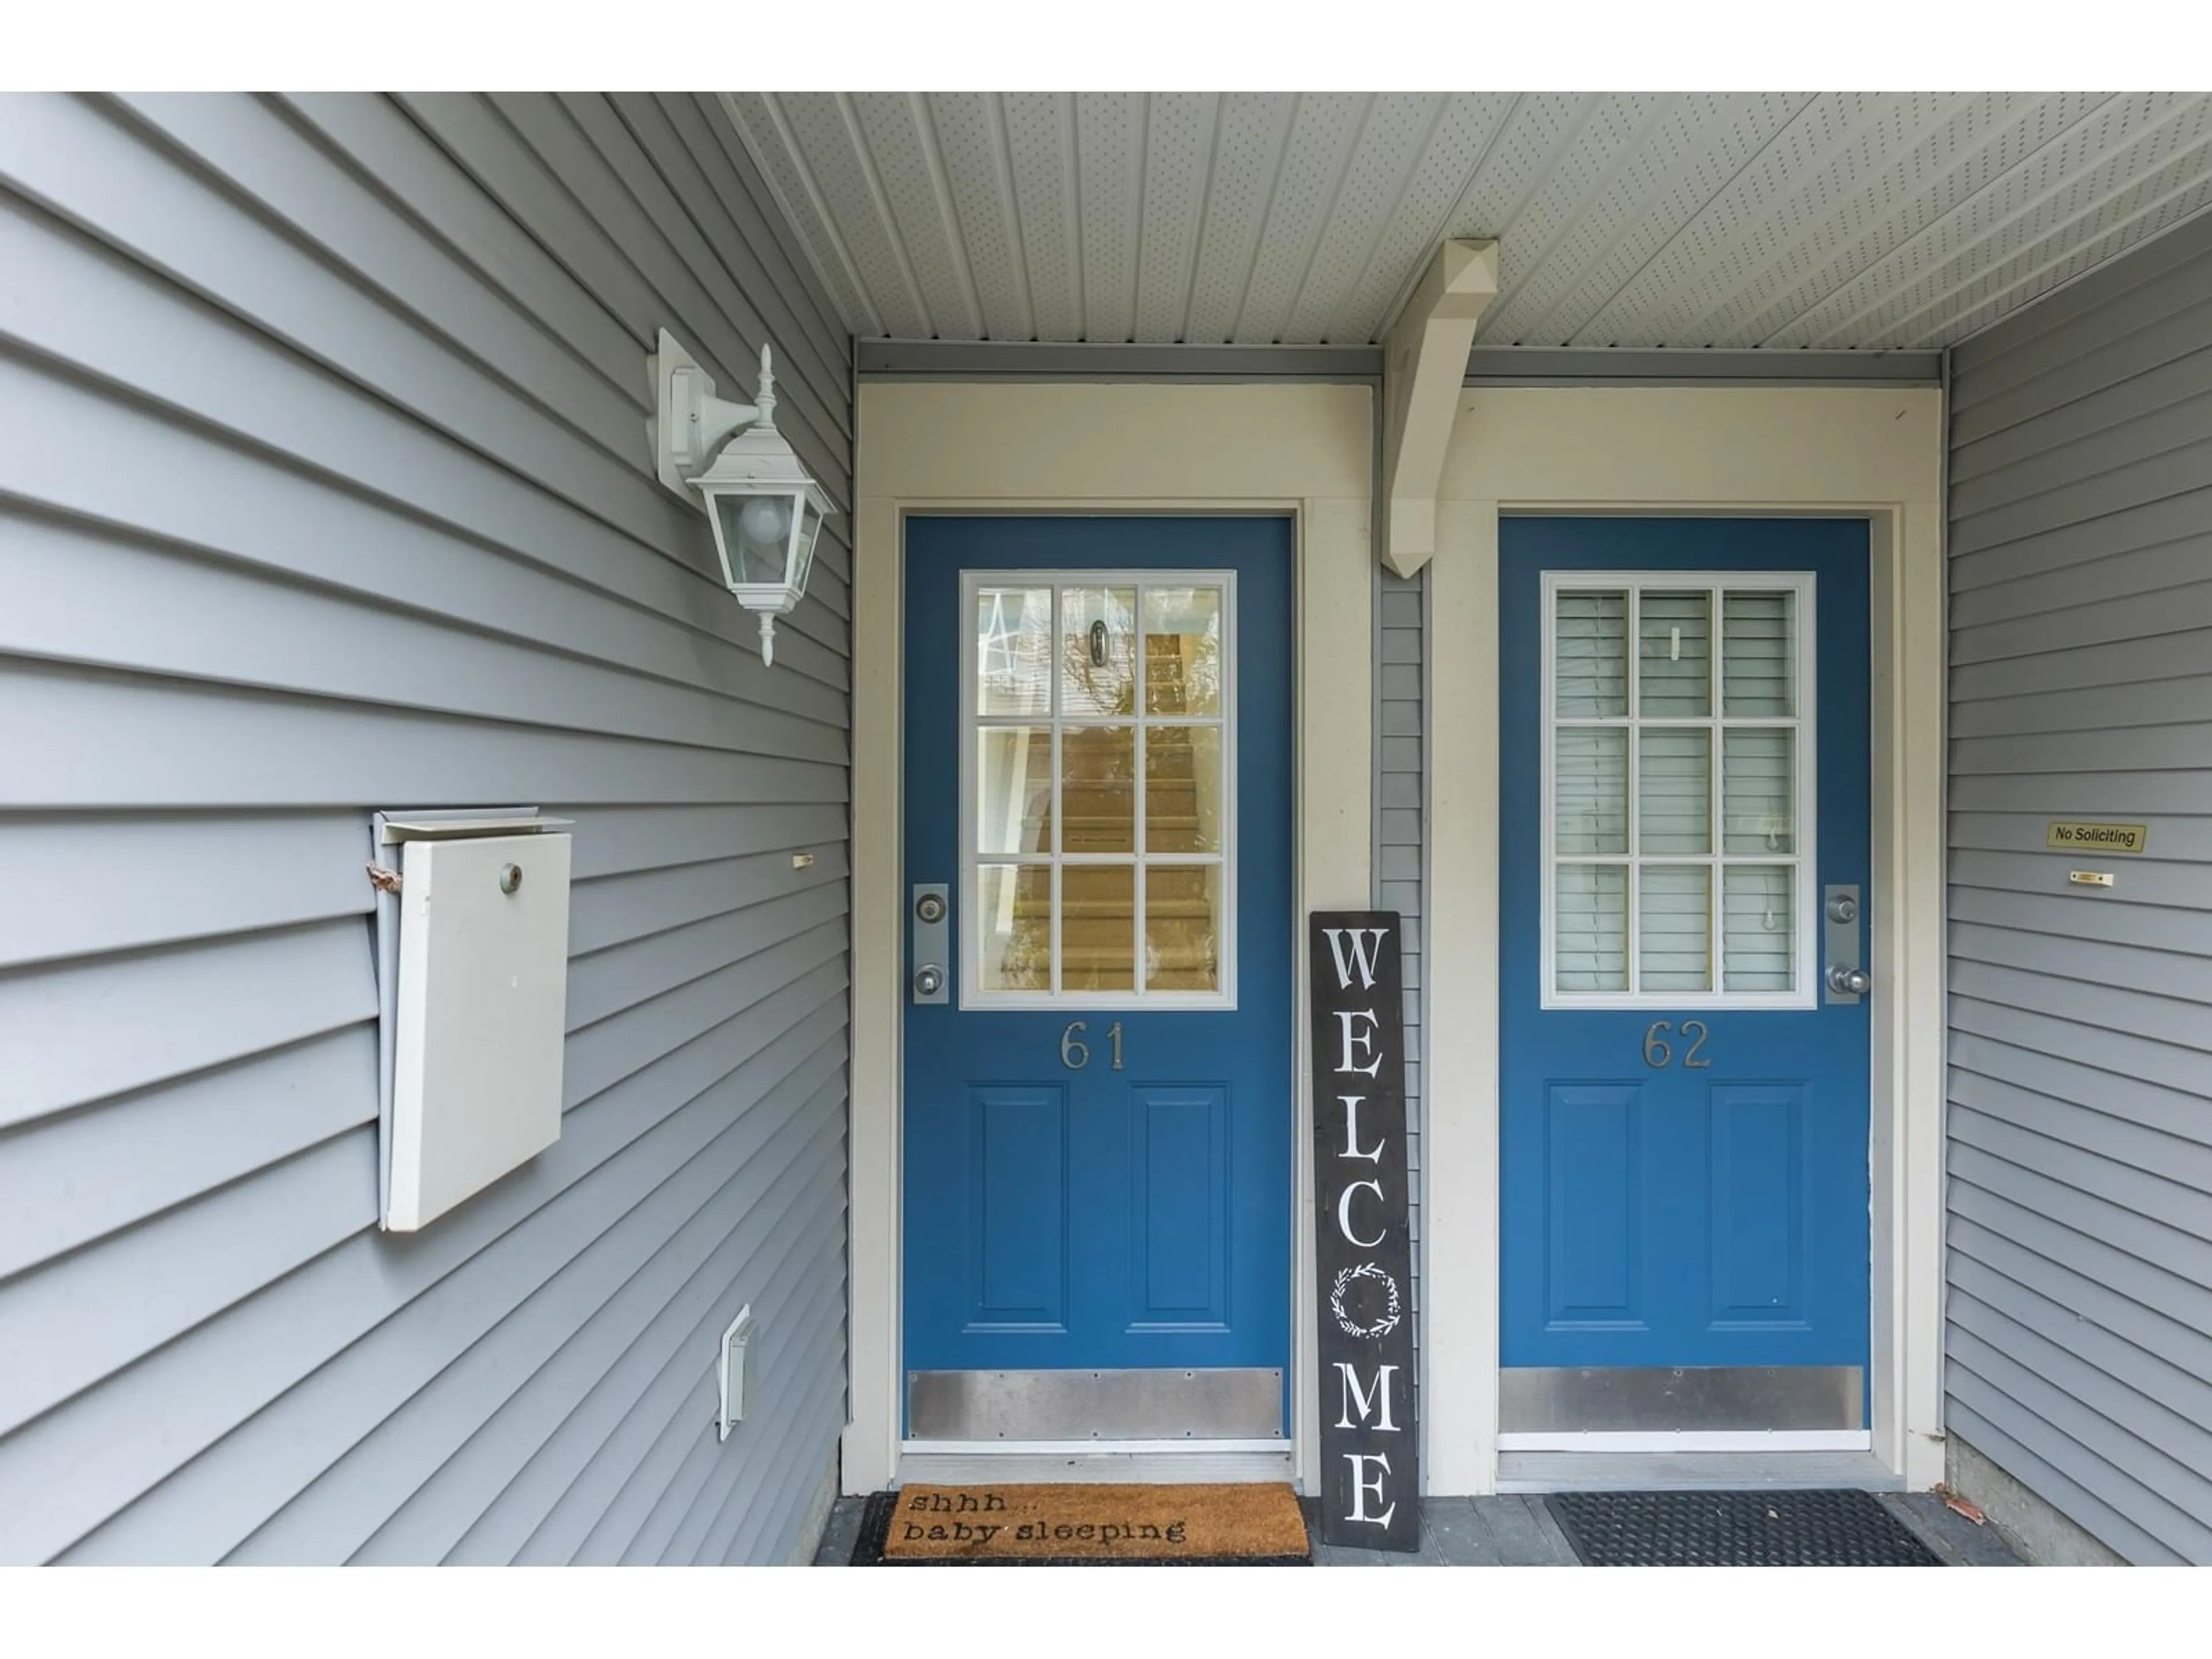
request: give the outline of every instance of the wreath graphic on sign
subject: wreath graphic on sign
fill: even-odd
[[[1395,1280],[1379,1263],[1369,1262],[1340,1270],[1335,1277],[1330,1297],[1331,1313],[1346,1334],[1357,1338],[1378,1339],[1389,1334],[1400,1323],[1401,1306],[1400,1291]],[[1364,1279],[1380,1280],[1384,1301],[1384,1312],[1372,1324],[1364,1326],[1355,1321],[1347,1311],[1344,1297],[1355,1281]]]

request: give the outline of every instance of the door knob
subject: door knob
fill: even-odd
[[[1869,994],[1871,985],[1870,975],[1863,968],[1838,966],[1829,968],[1826,976],[1827,988],[1836,994],[1863,998]]]
[[[927,964],[919,969],[914,975],[914,991],[918,999],[928,1000],[937,997],[945,988],[945,977],[943,970],[935,964]]]

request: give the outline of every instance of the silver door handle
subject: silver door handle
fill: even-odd
[[[1836,995],[1859,998],[1866,996],[1871,989],[1871,976],[1864,968],[1838,966],[1831,967],[1826,972],[1827,988]]]
[[[915,975],[913,985],[917,1000],[927,1000],[936,998],[945,988],[945,978],[942,969],[934,964],[922,966]]]

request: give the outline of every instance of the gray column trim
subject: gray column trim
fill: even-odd
[[[1478,345],[1471,355],[1467,380],[1469,385],[1580,385],[1723,383],[1820,385],[1873,382],[1889,385],[1937,385],[1942,376],[1942,353],[1935,350],[1743,350],[1672,348],[1560,349]]]

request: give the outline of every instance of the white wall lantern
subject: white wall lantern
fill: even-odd
[[[823,521],[835,511],[823,490],[805,469],[774,422],[775,404],[769,348],[763,346],[756,400],[748,405],[716,398],[714,382],[665,328],[650,368],[656,386],[656,418],[651,422],[658,473],[665,485],[687,499],[703,497],[726,585],[742,606],[757,613],[763,663],[773,663],[774,619],[793,610],[803,596]]]

